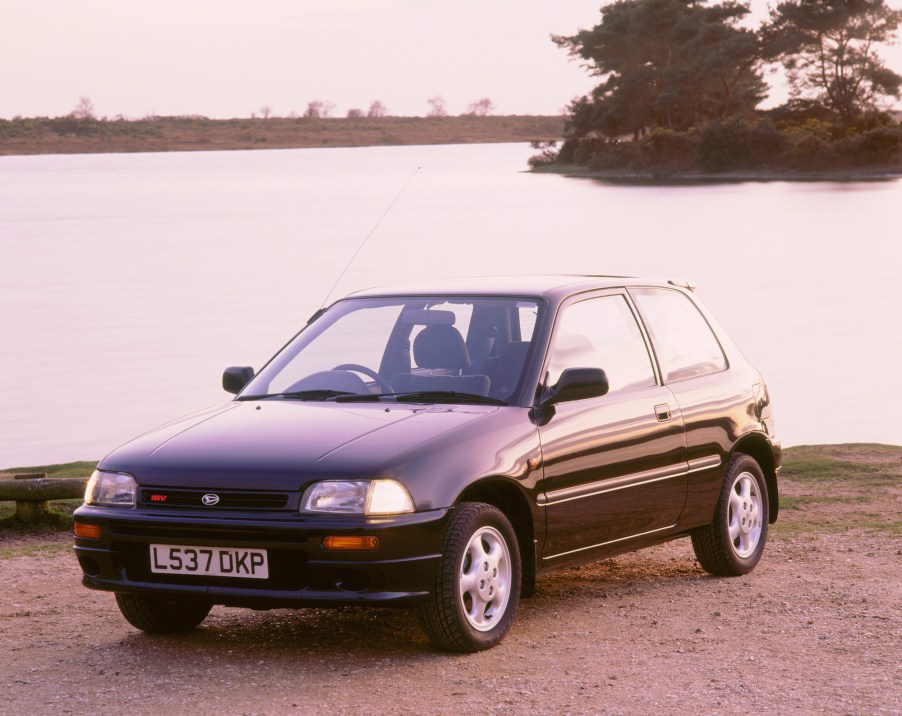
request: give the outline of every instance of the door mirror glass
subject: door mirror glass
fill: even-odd
[[[572,401],[604,396],[609,391],[609,385],[607,376],[604,370],[597,368],[570,368],[563,371],[556,385],[548,388],[542,402],[543,406]]]

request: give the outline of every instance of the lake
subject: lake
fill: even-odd
[[[902,422],[897,411],[902,392],[900,310],[902,182],[755,182],[673,185],[617,184],[524,172],[531,148],[520,144],[146,154],[0,157],[0,468],[98,458],[128,439],[167,420],[230,398],[219,386],[226,365],[262,365],[326,300],[352,255],[373,232],[330,296],[373,285],[453,276],[550,272],[648,275],[692,279],[702,298],[765,376],[774,399],[778,432],[785,445],[833,442],[902,443]]]

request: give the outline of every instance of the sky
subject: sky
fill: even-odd
[[[571,99],[586,93],[595,83],[587,71],[549,40],[551,34],[570,34],[599,22],[601,0],[400,0],[181,0],[0,0],[0,119],[21,116],[62,116],[72,111],[81,96],[91,98],[97,117],[137,117],[197,114],[215,118],[247,117],[268,106],[275,117],[302,113],[311,100],[333,102],[335,117],[379,99],[396,116],[425,115],[429,97],[443,96],[450,114],[464,113],[470,103],[487,96],[495,105],[495,114],[559,114]],[[882,53],[891,67],[902,73],[902,48],[897,46]],[[754,16],[765,17],[767,0],[752,0]],[[902,7],[902,0],[891,0],[892,7]]]

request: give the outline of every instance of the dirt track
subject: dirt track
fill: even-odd
[[[435,653],[419,630],[414,613],[357,609],[255,612],[217,607],[201,628],[189,637],[149,637],[133,630],[120,618],[111,595],[81,589],[76,561],[66,550],[67,537],[57,536],[55,554],[19,557],[0,562],[3,584],[0,602],[0,671],[6,681],[0,714],[149,714],[189,712],[200,714],[339,713],[409,714],[726,713],[899,714],[902,710],[902,587],[899,580],[900,540],[890,533],[851,531],[817,537],[775,535],[761,565],[750,575],[732,580],[707,577],[695,563],[687,540],[541,579],[537,596],[523,602],[511,634],[499,648],[469,656]]]

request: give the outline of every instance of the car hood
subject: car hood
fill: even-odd
[[[116,449],[101,462],[100,469],[130,472],[142,486],[190,486],[204,489],[237,487],[280,490],[298,489],[313,479],[330,477],[359,478],[373,477],[407,452],[497,410],[497,406],[465,405],[343,404],[302,402],[289,400],[261,401],[239,401],[165,425]]]

